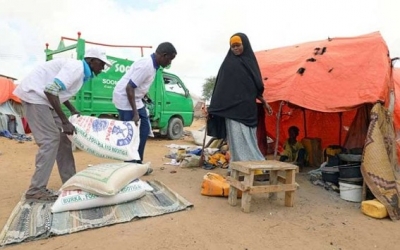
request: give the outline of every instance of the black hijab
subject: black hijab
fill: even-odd
[[[245,34],[241,33],[237,33],[232,36],[238,36],[241,38],[243,47],[243,54],[236,56],[230,48],[219,70],[208,110],[209,114],[212,116],[227,118],[234,120],[250,127],[257,127],[257,114],[256,97],[263,94],[264,88],[259,67],[255,56],[250,44],[249,40]]]

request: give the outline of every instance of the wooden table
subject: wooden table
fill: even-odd
[[[285,206],[292,207],[294,204],[294,193],[298,186],[295,181],[295,175],[298,171],[298,166],[289,163],[272,160],[265,160],[261,161],[239,161],[230,163],[231,172],[231,176],[227,178],[230,185],[229,196],[228,200],[230,205],[235,206],[237,203],[237,191],[242,190],[242,197],[241,208],[243,212],[250,212],[251,195],[258,193],[269,193],[269,197],[272,199],[277,199],[277,192],[285,192]],[[254,172],[259,169],[269,171],[269,181],[264,185],[260,185],[254,186]],[[244,175],[244,181],[239,181],[239,175]],[[285,176],[278,175],[279,171],[285,172]]]

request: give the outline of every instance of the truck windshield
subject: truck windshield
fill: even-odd
[[[168,76],[164,76],[165,90],[169,92],[173,92],[179,94],[185,95],[185,90],[182,86],[182,85],[179,81],[179,80],[173,77]]]

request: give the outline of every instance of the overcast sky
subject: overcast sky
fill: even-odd
[[[169,41],[175,45],[178,54],[169,71],[178,75],[193,93],[200,95],[205,78],[217,75],[219,67],[229,48],[229,38],[233,33],[242,32],[247,34],[255,51],[274,48],[333,37],[356,36],[376,31],[380,31],[387,43],[392,57],[400,57],[400,3],[396,0],[199,0],[42,0],[0,0],[0,73],[21,79],[38,63],[44,61],[44,53],[45,43],[50,43],[50,49],[56,49],[61,36],[76,38],[78,31],[82,32],[82,38],[92,41],[111,44],[130,45],[148,45],[154,48],[145,50],[145,55],[151,54],[160,42]],[[110,55],[132,59],[140,58],[140,50],[106,48],[106,52]]]

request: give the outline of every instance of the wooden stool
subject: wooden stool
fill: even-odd
[[[269,197],[273,199],[277,199],[277,192],[285,191],[285,206],[292,207],[294,204],[294,193],[297,188],[297,185],[295,181],[295,175],[298,170],[298,166],[288,163],[272,160],[265,160],[261,161],[239,161],[230,163],[231,172],[231,176],[227,178],[230,185],[229,196],[228,200],[230,205],[235,206],[237,202],[237,190],[242,190],[242,204],[241,208],[243,212],[250,212],[251,195],[257,193],[269,193]],[[254,186],[254,172],[259,169],[269,171],[269,180],[268,184]],[[285,176],[279,176],[277,171],[285,171]],[[244,182],[239,181],[239,174],[244,176]]]

